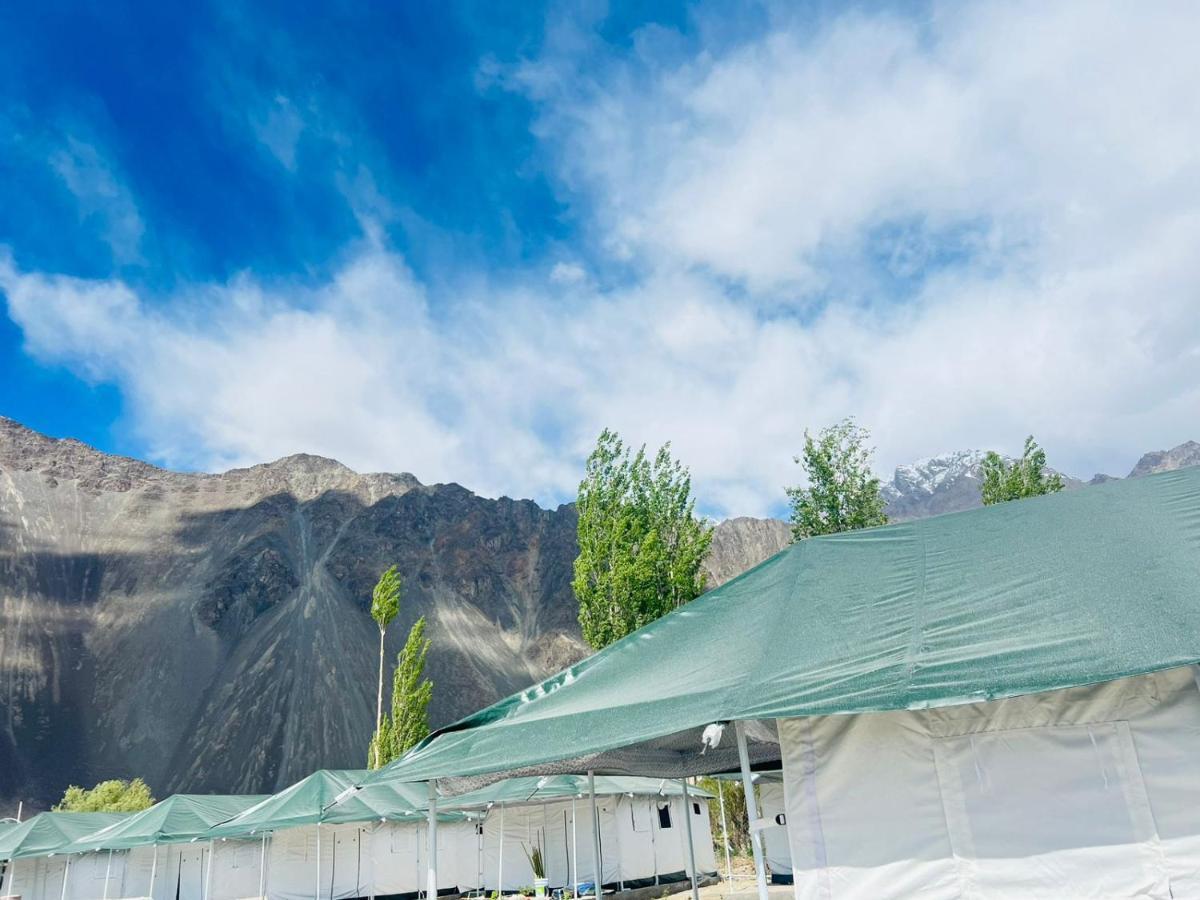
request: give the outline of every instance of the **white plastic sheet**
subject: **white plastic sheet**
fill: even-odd
[[[797,898],[1003,897],[1026,898],[1200,897],[1200,692],[1188,668],[1083,687],[992,702],[928,710],[780,720],[788,833]]]

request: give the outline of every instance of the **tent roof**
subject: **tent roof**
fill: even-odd
[[[49,855],[60,851],[74,841],[92,832],[118,822],[128,817],[129,813],[67,812],[44,812],[0,834],[0,859],[22,858]]]
[[[369,770],[320,770],[205,832],[204,838],[237,837],[310,824],[334,824],[382,820],[395,821],[424,819],[423,809],[428,807],[427,790],[423,785],[397,784],[380,784],[353,791],[355,786],[364,782],[369,774]],[[444,821],[463,819],[461,814],[447,813],[438,817]]]
[[[84,837],[64,849],[70,852],[80,852],[105,849],[122,849],[151,844],[179,843],[205,836],[211,827],[226,821],[267,798],[267,795],[173,795],[149,808]]]
[[[1110,680],[1200,661],[1200,468],[1195,467],[928,519],[799,541],[754,569],[556,675],[437,732],[374,776],[383,781],[575,771],[671,776],[734,770],[737,757],[731,735],[701,756],[700,731],[707,723],[920,708],[975,702]],[[750,755],[757,763],[779,758],[768,728],[757,727]]]
[[[222,837],[239,836],[321,822],[326,808],[332,806],[342,794],[369,776],[369,770],[318,770],[300,781],[254,805],[228,821],[209,830],[207,837]],[[377,817],[375,811],[350,794],[339,805],[343,815],[359,815],[365,820]]]
[[[548,800],[587,796],[589,789],[587,776],[573,775],[558,775],[507,779],[455,797],[447,803],[449,808],[464,808],[503,804],[537,803]],[[596,776],[595,791],[598,796],[629,794],[645,796],[682,796],[682,788],[678,781],[651,778]],[[700,798],[709,798],[715,796],[697,787],[689,786],[688,794]]]

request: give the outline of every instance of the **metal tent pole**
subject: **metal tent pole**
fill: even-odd
[[[592,816],[593,834],[594,870],[594,889],[597,900],[602,896],[603,875],[601,853],[600,826],[599,814],[596,801],[594,770],[588,770],[587,775]]]
[[[435,779],[428,782],[429,803],[427,836],[428,844],[427,897],[431,900],[435,900],[438,892],[437,863],[437,792]]]
[[[267,840],[267,832],[263,831],[260,855],[260,869],[259,890],[258,895],[261,900],[265,895],[265,868]]]
[[[61,900],[66,900],[68,879],[71,859],[70,854],[66,858],[61,893]]]
[[[691,802],[689,797],[687,779],[681,779],[683,795],[684,816],[685,820],[693,900],[699,900],[698,879],[696,868],[693,835]]]
[[[103,891],[103,900],[107,900],[108,896],[109,880],[111,869],[112,855],[113,851],[110,849],[108,853]]]
[[[156,875],[158,848],[157,842],[154,847],[152,866],[148,896],[153,900]]]
[[[213,862],[213,858],[215,854],[215,841],[210,841],[208,863],[207,862],[204,890],[204,900],[210,900],[211,890],[211,879]]]
[[[769,900],[761,832],[764,823],[760,821],[757,803],[754,792],[745,733],[743,721],[735,721],[735,727],[742,779],[745,796],[745,802],[755,865],[757,888],[759,900]]]
[[[497,888],[498,896],[504,897],[503,876],[504,848],[505,827],[504,818],[505,808],[503,802],[500,802],[500,822],[499,845],[498,870],[498,881]]]
[[[717,782],[722,831],[726,866],[726,879],[728,884],[732,886],[733,879],[731,859],[731,850],[725,806],[724,795],[724,782],[719,780]]]
[[[319,900],[320,896],[320,882],[321,860],[321,841],[320,822],[318,821],[316,825],[316,863],[315,884],[314,897]]]
[[[573,793],[571,800],[571,820],[572,824],[571,841],[571,879],[573,896],[577,898],[579,891],[577,856],[576,802],[576,798]]]

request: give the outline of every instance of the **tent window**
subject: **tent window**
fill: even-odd
[[[694,815],[699,816],[701,815],[701,807],[699,802],[692,802],[693,811]]]
[[[668,829],[672,828],[670,809],[670,805],[663,805],[658,807],[658,811],[659,827],[662,829]]]

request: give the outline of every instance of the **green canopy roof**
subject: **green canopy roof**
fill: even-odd
[[[266,799],[267,795],[173,795],[147,809],[126,818],[101,830],[89,834],[65,848],[69,852],[81,852],[94,850],[123,849],[144,845],[186,842],[205,836],[211,827],[226,821]]]
[[[1115,679],[1200,661],[1200,468],[1189,468],[912,522],[815,538],[794,544],[762,565],[539,684],[440,730],[374,776],[385,781],[594,769],[598,772],[667,776],[731,770],[737,766],[731,735],[702,756],[699,729],[713,722],[932,707],[1014,696]],[[750,755],[761,762],[779,757],[767,734],[761,734]]]
[[[518,804],[586,796],[589,791],[588,778],[578,775],[557,775],[553,776],[535,776],[507,779],[455,797],[446,801],[448,808],[466,808],[487,806],[495,804]],[[628,794],[643,796],[680,796],[684,792],[679,781],[653,778],[597,776],[594,781],[597,796]],[[715,796],[697,787],[689,786],[688,795],[706,799]]]
[[[293,785],[245,810],[233,818],[205,832],[205,838],[245,836],[292,827],[319,823],[334,824],[379,820],[398,821],[425,818],[421,810],[428,805],[427,790],[423,785],[381,784],[355,790],[355,786],[363,783],[369,774],[369,770],[320,770]],[[461,814],[439,815],[439,821],[461,820]]]
[[[0,859],[10,859],[50,855],[58,852],[79,838],[125,819],[129,813],[104,813],[44,812],[0,834]]]

